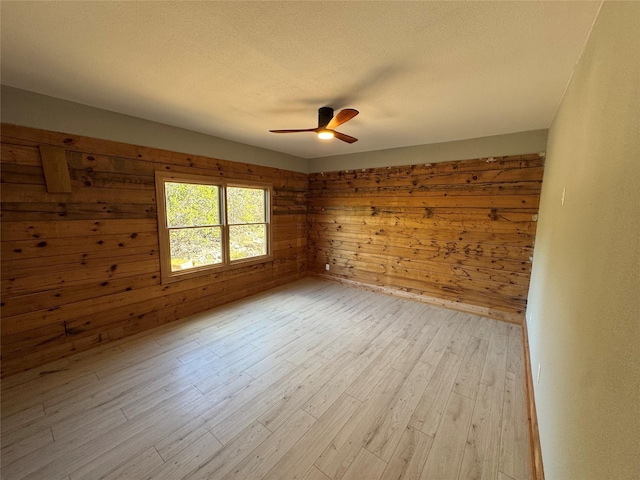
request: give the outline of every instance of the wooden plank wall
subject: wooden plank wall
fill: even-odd
[[[154,149],[83,137],[2,124],[1,162],[2,202],[1,272],[2,318],[1,322],[2,376],[9,375],[106,342],[139,332],[176,319],[297,279],[305,274],[307,228],[306,209],[307,175],[293,172]],[[273,246],[274,260],[269,263],[245,267],[164,285],[160,281],[154,175],[155,170],[208,175],[244,180],[268,182],[274,184]],[[43,145],[65,148],[73,193],[47,193],[39,149]]]
[[[431,164],[311,174],[309,180],[309,205],[308,216],[310,225],[308,270],[315,274],[425,301],[517,323],[524,317],[531,267],[531,263],[544,161],[539,154],[460,161]],[[330,271],[325,271],[325,264],[330,264]]]

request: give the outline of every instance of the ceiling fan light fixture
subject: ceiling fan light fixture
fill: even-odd
[[[316,133],[319,139],[326,140],[334,138],[350,144],[355,143],[358,139],[337,131],[334,129],[350,120],[359,113],[357,110],[349,108],[341,110],[334,117],[332,108],[328,107],[320,107],[318,115],[318,127],[305,129],[288,129],[270,130],[268,132],[280,134],[289,133],[312,132]]]
[[[334,132],[329,130],[320,130],[317,134],[318,138],[321,139],[325,140],[329,139],[334,138]]]

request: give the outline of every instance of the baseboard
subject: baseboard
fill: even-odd
[[[522,323],[523,333],[524,354],[527,398],[527,408],[531,455],[532,475],[532,480],[544,480],[544,474],[538,424],[533,385],[527,326],[526,321]]]
[[[488,307],[484,307],[418,294],[394,288],[364,283],[331,275],[314,272],[307,272],[307,275],[352,286],[358,288],[413,300],[450,309],[461,311],[502,321],[518,325],[522,325],[524,323],[522,315],[514,313],[501,311]]]

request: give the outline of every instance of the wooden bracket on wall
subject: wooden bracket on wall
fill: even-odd
[[[63,148],[45,145],[39,146],[47,189],[48,193],[71,193],[71,184],[65,150]]]

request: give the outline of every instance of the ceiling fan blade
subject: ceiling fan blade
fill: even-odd
[[[330,129],[334,129],[340,125],[346,122],[356,116],[359,112],[354,109],[343,109],[331,119],[329,123],[327,124],[326,128]]]
[[[358,139],[354,137],[335,131],[334,132],[334,137],[347,143],[353,143],[357,141],[358,141]]]
[[[269,130],[269,132],[274,133],[288,133],[307,132],[314,132],[318,129],[316,128],[313,128],[309,129],[299,129],[279,130]]]

